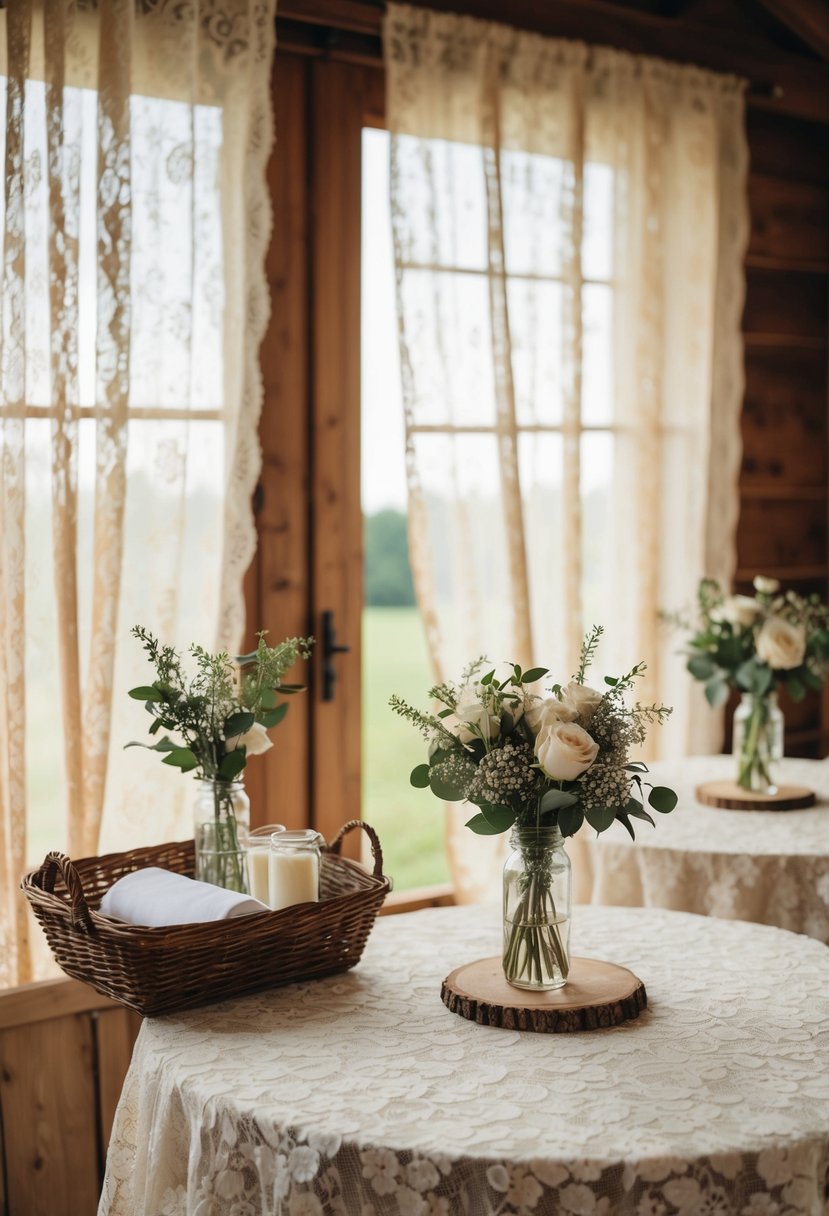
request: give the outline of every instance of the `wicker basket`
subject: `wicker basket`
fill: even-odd
[[[100,915],[97,909],[106,890],[121,876],[150,865],[194,876],[194,844],[193,840],[73,861],[59,853],[49,853],[40,869],[25,876],[21,885],[46,936],[56,961],[67,974],[83,981],[110,998],[147,1016],[164,1014],[263,989],[348,970],[358,962],[376,916],[391,884],[382,872],[383,858],[378,835],[366,824],[356,820],[345,824],[331,844],[323,847],[320,902],[231,920],[153,928],[122,924]],[[374,862],[373,873],[338,855],[342,838],[356,827],[362,828],[370,839]]]

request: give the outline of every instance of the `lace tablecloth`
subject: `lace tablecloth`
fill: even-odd
[[[694,790],[703,781],[734,778],[734,759],[720,754],[654,765],[648,780],[673,787],[679,795],[679,805],[669,817],[655,814],[656,828],[637,822],[635,845],[620,824],[598,839],[582,839],[571,848],[577,897],[584,901],[608,905],[653,906],[774,925],[814,937],[829,945],[829,761],[785,759],[779,769],[781,783],[803,785],[816,791],[819,804],[806,810],[781,812],[747,812],[705,807],[696,802]]]
[[[612,1213],[764,1216],[826,1213],[829,1160],[829,951],[817,942],[776,929],[650,909],[577,908],[574,923],[575,951],[627,964],[646,982],[651,1006],[637,1021],[611,1030],[569,1035],[539,1035],[478,1026],[448,1012],[439,1000],[441,979],[459,963],[497,952],[501,936],[497,911],[488,906],[426,910],[379,920],[354,972],[144,1023],[117,1111],[99,1216],[473,1216]]]

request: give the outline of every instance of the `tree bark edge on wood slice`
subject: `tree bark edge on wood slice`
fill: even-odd
[[[569,1033],[611,1028],[636,1019],[647,1006],[647,994],[642,981],[626,968],[600,960],[573,958],[567,985],[551,992],[527,991],[510,986],[504,977],[500,955],[466,964],[452,971],[443,982],[440,997],[450,1012],[481,1025],[540,1033]]]
[[[815,805],[816,797],[814,792],[805,786],[787,785],[780,785],[774,795],[764,795],[743,789],[734,781],[719,780],[702,783],[696,787],[695,795],[698,802],[703,805],[723,809],[750,811],[781,811],[806,809]]]

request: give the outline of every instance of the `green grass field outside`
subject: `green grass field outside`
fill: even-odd
[[[363,614],[363,818],[378,830],[383,847],[387,873],[393,877],[396,890],[450,881],[444,851],[444,806],[427,791],[412,788],[408,779],[412,768],[425,759],[424,743],[417,730],[390,710],[388,700],[394,692],[417,706],[426,707],[426,693],[433,681],[418,609],[366,607]]]

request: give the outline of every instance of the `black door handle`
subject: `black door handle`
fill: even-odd
[[[327,702],[334,700],[334,692],[337,676],[333,661],[334,655],[349,653],[351,647],[337,643],[333,611],[327,610],[322,613],[322,700]]]

